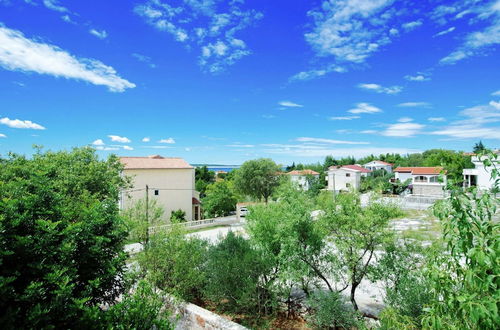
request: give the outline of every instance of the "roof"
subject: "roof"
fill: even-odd
[[[199,200],[197,198],[193,197],[192,198],[192,203],[193,205],[200,204],[201,204]]]
[[[360,166],[356,165],[345,165],[341,167],[357,171],[364,173],[371,173],[372,171]]]
[[[443,167],[399,167],[394,170],[394,172],[406,173],[410,173],[413,175],[430,175],[434,174],[436,175],[440,174],[443,170]]]
[[[193,167],[182,158],[168,157],[163,157],[159,155],[152,155],[145,157],[120,157],[120,161],[124,166],[125,169],[193,169]]]
[[[306,170],[295,170],[287,173],[285,174],[292,175],[302,176],[309,175],[319,175],[319,173],[309,169],[304,169]]]
[[[365,165],[371,163],[375,163],[383,165],[388,165],[392,166],[393,164],[378,160],[374,160],[372,161],[371,161],[365,164]]]

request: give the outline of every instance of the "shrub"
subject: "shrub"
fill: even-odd
[[[164,209],[158,205],[156,200],[150,199],[148,202],[148,217],[146,220],[146,204],[145,199],[140,199],[131,207],[121,212],[129,233],[128,240],[130,242],[138,242],[145,243],[147,236],[147,231],[150,226],[155,226],[160,224],[164,213]]]
[[[181,209],[176,210],[171,212],[170,220],[172,223],[185,222],[186,220],[186,212]]]
[[[308,318],[308,323],[317,329],[339,329],[351,329],[360,326],[362,322],[360,314],[353,310],[344,297],[339,292],[323,291],[318,291],[311,295],[311,296],[308,300],[308,304],[311,310],[310,316]]]
[[[208,217],[216,217],[229,215],[231,211],[235,211],[237,200],[233,191],[232,183],[227,181],[218,181],[208,186],[206,192],[206,196],[203,200],[203,208],[205,212]]]

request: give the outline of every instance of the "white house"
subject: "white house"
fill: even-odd
[[[309,185],[309,181],[307,180],[307,176],[309,175],[315,178],[319,178],[319,173],[309,169],[305,169],[307,170],[296,170],[286,173],[286,174],[290,176],[291,182],[292,182],[298,185],[301,189],[305,190],[309,190],[310,186]]]
[[[382,169],[386,171],[388,173],[392,173],[392,166],[394,165],[383,161],[377,160],[373,160],[375,161],[372,161],[363,165],[363,167],[369,170],[373,171]]]
[[[371,171],[362,167],[355,165],[346,165],[341,167],[335,166],[329,167],[326,178],[328,182],[327,190],[338,192],[343,191],[355,190],[359,190],[361,181],[361,176],[367,176]]]
[[[182,209],[186,214],[186,220],[188,221],[201,219],[201,208],[199,200],[199,193],[195,191],[195,169],[182,158],[163,157],[158,155],[153,155],[146,157],[120,157],[120,160],[124,167],[123,175],[130,176],[132,180],[133,187],[130,189],[121,193],[120,205],[121,209],[125,209],[131,206],[137,201],[145,198],[147,192],[149,200],[156,200],[159,206],[163,207],[165,211],[164,216],[164,220],[169,220],[172,211]]]
[[[481,190],[489,190],[493,188],[494,180],[491,179],[491,172],[494,167],[494,165],[488,166],[485,167],[481,159],[476,156],[472,156],[471,160],[475,167],[476,168],[470,169],[464,169],[463,172],[464,182],[463,184],[465,188],[469,187],[474,186]],[[499,161],[495,159],[495,166],[499,167]]]
[[[404,182],[410,179],[413,191],[412,194],[416,195],[441,196],[445,193],[443,189],[446,185],[446,176],[443,172],[443,167],[399,167],[394,170],[395,176],[395,181]],[[441,175],[443,179],[439,179]]]

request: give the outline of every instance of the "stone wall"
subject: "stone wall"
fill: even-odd
[[[193,304],[188,303],[177,306],[177,311],[176,313],[179,318],[176,324],[176,330],[190,329],[191,330],[199,330],[208,329],[213,330],[217,329],[240,330],[247,330],[247,328],[226,319],[214,313]]]

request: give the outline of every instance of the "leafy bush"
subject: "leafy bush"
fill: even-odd
[[[258,313],[265,309],[269,303],[266,296],[262,291],[260,285],[260,279],[265,273],[265,268],[258,253],[252,249],[249,243],[245,238],[236,235],[232,232],[229,232],[226,237],[217,244],[210,247],[208,255],[208,259],[206,267],[206,286],[204,291],[205,297],[221,309],[225,311],[235,312],[239,313],[244,312],[251,312]]]
[[[317,291],[308,300],[308,304],[311,310],[311,312],[308,318],[308,322],[314,329],[350,329],[359,327],[362,323],[362,319],[359,313],[353,310],[344,297],[339,292],[321,291]]]
[[[38,152],[30,159],[14,154],[0,161],[0,323],[5,328],[41,328],[45,327],[72,328],[83,317],[84,307],[113,302],[123,289],[123,276],[126,256],[122,249],[127,233],[118,209],[119,190],[128,185],[120,175],[122,167],[117,158],[113,156],[102,162],[91,148],[81,148],[68,152]]]
[[[152,199],[149,200],[148,213],[148,217],[146,220],[146,203],[145,199],[140,199],[131,207],[121,212],[129,233],[128,242],[138,242],[145,243],[147,236],[147,231],[150,226],[155,226],[160,224],[164,213],[164,209],[158,205],[156,200]]]
[[[206,191],[206,197],[202,199],[203,204],[203,208],[205,212],[208,217],[217,217],[229,215],[231,211],[235,211],[236,207],[237,200],[233,191],[232,182],[224,181],[218,181],[213,184],[209,185]]]
[[[146,278],[157,287],[184,300],[196,302],[201,296],[200,291],[204,284],[205,280],[205,276],[203,270],[203,265],[206,259],[206,251],[207,243],[197,238],[188,238],[180,227],[174,226],[165,233],[158,233],[151,237],[149,246],[138,258],[140,266],[147,272]]]
[[[186,220],[186,212],[181,209],[179,209],[171,212],[170,221],[173,223],[185,222]]]

